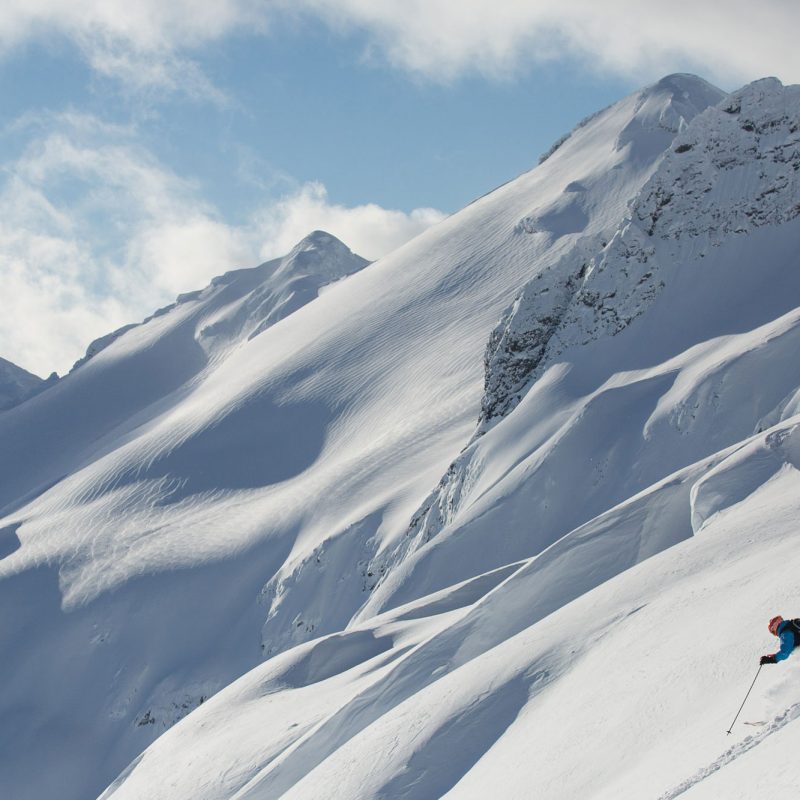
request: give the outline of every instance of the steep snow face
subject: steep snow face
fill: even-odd
[[[0,357],[0,412],[10,409],[42,390],[45,386],[45,381],[10,362]]]
[[[467,207],[384,259],[340,281],[339,277],[364,265],[336,248],[331,259],[314,255],[331,241],[315,235],[283,261],[229,274],[108,342],[51,391],[0,418],[0,530],[14,548],[0,563],[1,598],[23,608],[18,620],[0,636],[4,649],[25,654],[24,664],[0,666],[9,693],[0,697],[0,713],[13,720],[18,734],[0,756],[9,787],[34,797],[86,797],[95,794],[158,735],[261,660],[325,634],[340,635],[375,591],[377,603],[388,602],[392,593],[374,586],[398,553],[413,512],[473,432],[484,388],[481,355],[490,332],[523,283],[613,235],[631,202],[656,169],[677,131],[718,94],[699,79],[679,77],[633,95],[584,123],[540,166]],[[335,665],[359,662],[368,653],[367,672],[431,634],[422,621],[404,636],[342,636],[344,655],[331,645]],[[470,602],[510,571],[506,560],[489,576],[472,581],[486,538],[457,557],[468,579],[454,592],[458,604]],[[296,684],[325,673],[314,657],[283,678]],[[577,405],[554,406],[539,433]],[[517,549],[528,558],[538,545],[527,536]],[[429,583],[420,579],[418,592],[401,579],[398,585],[421,597]],[[447,583],[436,602],[449,606]],[[76,732],[65,749],[61,731]],[[315,299],[294,307],[297,296]]]
[[[678,406],[665,412],[666,400],[659,399],[678,374],[680,384],[690,361],[667,359],[721,335],[757,327],[799,303],[797,271],[791,268],[800,203],[797,174],[800,167],[800,90],[767,78],[743,88],[683,126],[669,153],[635,199],[629,213],[609,241],[589,242],[534,278],[522,290],[491,335],[486,353],[486,385],[477,437],[513,412],[532,385],[538,408],[573,408],[567,415],[520,412],[527,421],[510,427],[533,426],[539,463],[526,479],[517,513],[537,521],[537,529],[504,555],[519,558],[533,539],[542,546],[614,503],[680,467],[752,432],[776,405],[789,402],[799,378],[793,364],[772,376],[773,362],[761,352],[758,359],[740,358],[752,345],[748,336],[741,340],[744,349],[726,357],[726,366],[707,365],[718,376],[697,387],[693,410],[673,391],[666,396]],[[412,547],[421,546],[457,520],[489,486],[498,491],[496,478],[518,468],[507,456],[513,450],[478,441],[462,453],[415,516],[411,527]],[[573,452],[566,456],[573,483],[584,487],[581,504],[553,493],[555,452],[591,417],[596,425],[610,425],[614,413],[614,439],[598,464],[575,466]],[[728,376],[752,359],[753,378],[769,388],[748,404],[748,413],[720,414],[711,438],[689,436],[694,420],[708,401],[720,410],[744,399]],[[663,359],[665,364],[645,383],[639,374],[623,379],[618,371],[646,367]],[[634,438],[623,437],[625,417],[637,404],[644,416],[630,418]],[[647,417],[657,404],[672,424],[659,426]],[[627,337],[618,336],[652,308],[654,312]],[[618,477],[627,463],[638,463],[637,475]],[[775,340],[764,349],[778,349],[782,359],[784,345]],[[552,381],[535,384],[552,368]],[[499,430],[497,440],[509,442]]]

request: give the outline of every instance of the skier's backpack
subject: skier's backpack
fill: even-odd
[[[794,618],[796,619],[786,620],[787,624],[783,631],[790,630],[794,637],[794,647],[800,647],[800,618]]]

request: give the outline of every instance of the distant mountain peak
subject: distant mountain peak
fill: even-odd
[[[701,77],[690,73],[672,73],[663,77],[653,84],[643,89],[641,93],[651,93],[667,91],[677,95],[686,93],[698,95],[709,94],[715,96],[724,95],[722,91]]]
[[[156,318],[163,317],[177,307],[195,301],[208,302],[215,293],[224,299],[219,302],[231,302],[232,298],[241,301],[241,306],[230,309],[228,314],[220,313],[212,301],[214,321],[202,323],[199,336],[207,348],[212,341],[231,341],[243,336],[251,338],[316,297],[321,287],[359,271],[371,262],[354,253],[336,237],[322,230],[314,230],[297,243],[288,254],[255,267],[234,269],[213,278],[206,288],[180,294],[175,302],[157,310],[140,323],[128,324],[91,342],[84,356],[73,364],[72,371],[85,364],[128,332]]]
[[[310,275],[329,280],[335,280],[358,271],[368,264],[368,260],[357,255],[339,239],[326,231],[314,230],[302,239],[281,261],[280,265],[276,271],[276,275],[289,273]]]
[[[317,229],[306,235],[292,250],[299,250],[340,248],[344,248],[348,249],[340,239],[324,230]]]
[[[46,381],[5,359],[0,358],[0,412],[7,410],[23,402],[49,385]]]

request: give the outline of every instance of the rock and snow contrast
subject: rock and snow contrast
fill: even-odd
[[[725,733],[770,641],[765,622],[776,612],[795,617],[800,467],[800,90],[766,78],[727,96],[697,77],[675,74],[582,122],[530,172],[490,193],[372,265],[330,235],[315,231],[282,260],[231,272],[144,321],[96,341],[69,376],[0,415],[0,675],[0,771],[4,794],[24,800],[103,798],[107,800],[264,800],[272,798],[513,798],[750,798],[793,790],[799,783],[800,657],[763,670],[743,715],[730,737]]]

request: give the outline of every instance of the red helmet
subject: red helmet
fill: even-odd
[[[769,630],[773,635],[777,635],[777,631],[778,627],[783,620],[782,616],[779,615],[772,618],[769,622],[768,626]]]

